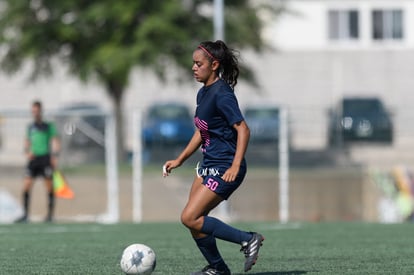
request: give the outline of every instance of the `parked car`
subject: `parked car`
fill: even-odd
[[[279,128],[280,124],[279,117],[279,108],[272,106],[251,107],[244,108],[244,116],[247,123],[250,129],[250,143],[277,143],[279,139]]]
[[[161,103],[155,104],[149,107],[143,123],[143,139],[145,146],[180,145],[187,144],[194,134],[194,127],[193,118],[188,107],[181,103],[168,102],[170,103]]]
[[[65,135],[64,139],[69,141],[69,147],[87,147],[97,145],[102,147],[104,144],[105,120],[105,114],[101,107],[93,103],[74,103],[65,106],[59,110],[57,122],[60,129],[60,134]]]
[[[336,108],[330,111],[328,136],[330,145],[337,144],[341,142],[362,141],[381,141],[391,143],[393,140],[393,124],[391,116],[380,99],[376,97],[349,97],[347,98],[343,98],[336,107]]]

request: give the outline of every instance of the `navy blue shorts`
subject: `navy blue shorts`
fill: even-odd
[[[197,174],[203,178],[203,184],[218,195],[224,199],[227,200],[234,191],[240,186],[243,181],[246,174],[246,167],[242,166],[241,165],[238,176],[236,177],[235,181],[231,182],[226,182],[221,178],[224,173],[228,168],[207,168],[199,167],[197,170]]]

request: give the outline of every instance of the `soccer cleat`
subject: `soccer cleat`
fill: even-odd
[[[191,273],[191,275],[231,275],[231,273],[229,269],[222,271],[218,271],[220,270],[215,269],[209,265],[208,265],[205,267],[200,271]]]
[[[244,252],[246,260],[245,261],[244,271],[246,272],[249,271],[256,262],[258,257],[260,247],[262,246],[262,242],[264,241],[264,237],[261,234],[253,232],[253,236],[251,240],[247,242],[242,242],[242,247],[239,251]]]

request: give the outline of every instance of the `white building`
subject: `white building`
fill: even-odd
[[[261,80],[263,92],[281,104],[290,107],[293,130],[295,135],[294,142],[298,147],[325,146],[327,117],[326,110],[341,97],[354,95],[367,96],[379,96],[394,113],[396,136],[395,144],[400,145],[411,140],[414,135],[414,129],[410,122],[414,115],[411,105],[414,100],[413,90],[414,86],[414,33],[414,1],[408,0],[285,0],[280,2],[284,4],[288,11],[266,27],[265,37],[276,49],[274,53],[258,56],[250,60]]]
[[[286,0],[281,2],[286,6],[288,12],[279,17],[277,21],[267,27],[266,35],[279,49],[288,51],[297,50],[387,50],[414,49],[414,33],[408,28],[414,24],[412,15],[414,11],[414,2],[410,0]]]

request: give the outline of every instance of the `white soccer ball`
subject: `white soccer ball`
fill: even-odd
[[[146,245],[142,244],[132,244],[127,247],[123,251],[121,259],[120,264],[122,271],[127,274],[131,274],[148,275],[152,273],[155,268],[156,264],[156,257],[155,253],[151,248]]]

